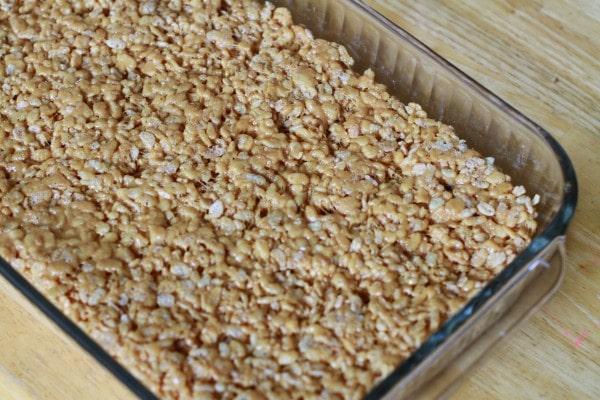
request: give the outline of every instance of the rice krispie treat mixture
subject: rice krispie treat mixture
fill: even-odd
[[[375,81],[372,71],[352,72],[353,61],[343,46],[313,38],[309,31],[293,23],[287,10],[246,0],[166,1],[22,1],[0,2],[0,254],[155,393],[167,399],[204,398],[357,398],[393,369],[527,245],[536,227],[532,199],[494,166],[493,161],[466,147],[451,127],[430,119],[417,104],[402,104]]]

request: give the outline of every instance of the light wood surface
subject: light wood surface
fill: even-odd
[[[428,0],[412,1],[368,0],[374,7],[550,132],[564,147],[575,164],[580,186],[578,209],[568,234],[567,248],[568,260],[566,279],[559,293],[502,345],[495,349],[481,366],[454,392],[453,399],[600,399],[600,77],[600,2],[596,0],[550,1],[532,0],[440,1]],[[4,280],[0,278],[0,399],[131,399],[122,386],[46,319]]]

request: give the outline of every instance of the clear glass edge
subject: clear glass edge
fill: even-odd
[[[382,398],[397,384],[419,366],[425,358],[432,354],[460,329],[460,328],[476,311],[482,307],[518,273],[539,259],[548,246],[558,238],[564,237],[575,211],[578,197],[578,186],[574,167],[564,148],[548,132],[512,106],[475,81],[446,59],[442,57],[414,36],[360,0],[345,0],[377,20],[381,25],[409,43],[414,48],[455,75],[464,85],[479,93],[516,122],[525,126],[543,139],[551,148],[561,166],[564,186],[561,205],[553,219],[534,239],[526,249],[522,252],[497,276],[491,281],[456,314],[445,322],[438,331],[429,337],[417,350],[367,393],[365,399],[372,400]]]
[[[480,310],[477,317],[468,319],[469,326],[463,329],[458,339],[452,336],[449,344],[436,348],[437,359],[442,358],[445,352],[456,352],[455,346],[452,341],[460,340],[460,336],[470,333],[490,312],[494,313],[497,302],[501,304],[503,310],[500,318],[492,318],[486,329],[456,355],[450,358],[452,364],[442,368],[438,373],[433,375],[420,384],[414,385],[413,391],[410,387],[402,393],[409,393],[409,399],[431,399],[437,397],[430,395],[431,390],[441,398],[448,398],[474,370],[477,365],[486,362],[485,354],[501,343],[525,321],[533,315],[556,294],[563,281],[565,273],[565,236],[558,236],[545,248],[540,257],[531,262],[525,270],[521,270],[521,276],[515,278],[503,293],[497,293],[499,298],[487,303],[487,307]],[[461,374],[457,376],[451,372],[452,380],[445,376],[446,368],[455,369],[454,362],[461,364]],[[412,384],[413,379],[407,379],[408,382],[397,382],[398,386],[393,386],[393,391],[403,390],[398,385],[408,385]],[[510,298],[516,293],[516,300],[506,302],[506,298]],[[420,376],[419,372],[413,370],[410,377]],[[546,280],[540,292],[538,282]],[[557,257],[559,261],[555,266],[552,260]],[[516,304],[525,301],[525,306]],[[436,360],[432,361],[437,364]]]
[[[103,349],[88,335],[64,314],[50,301],[5,260],[0,257],[0,275],[6,279],[10,284],[64,332],[130,390],[133,394],[142,399],[155,400],[159,400],[150,390],[112,357]]]
[[[572,163],[562,146],[545,130],[487,89],[475,81],[450,62],[436,53],[415,37],[369,6],[358,0],[342,0],[355,6],[375,19],[383,26],[410,44],[414,48],[458,77],[465,85],[478,92],[517,122],[528,127],[543,139],[553,150],[561,166],[564,179],[563,199],[561,206],[552,220],[522,253],[517,256],[506,268],[474,297],[454,316],[446,321],[438,331],[431,336],[407,359],[397,367],[386,378],[381,381],[366,395],[364,399],[375,399],[383,397],[399,382],[420,365],[422,361],[446,341],[480,308],[518,272],[536,260],[553,240],[566,234],[569,223],[574,215],[578,194],[576,174]],[[157,397],[68,318],[2,258],[0,258],[0,274],[44,314],[128,388],[139,398],[153,400]]]
[[[442,381],[442,386],[433,390],[444,398],[450,394],[481,360],[486,353],[508,337],[512,331],[538,311],[559,289],[564,277],[565,262],[564,244],[566,236],[558,236],[542,250],[540,254],[523,268],[519,269],[504,282],[499,283],[497,290],[489,291],[489,297],[476,308],[472,309],[468,316],[458,325],[454,326],[454,331],[430,349],[429,353],[413,365],[408,365],[408,359],[369,392],[365,399],[376,399],[387,398],[393,392],[402,394],[398,399],[425,399],[438,398],[429,396],[423,397],[422,393],[432,389],[427,383]],[[542,292],[533,294],[534,300],[521,312],[513,312],[512,307],[529,295],[524,293],[541,278],[541,274],[547,275],[546,257],[559,253],[560,261],[556,277],[551,277],[550,283]],[[470,358],[469,362],[463,365],[463,374],[447,385],[447,379],[441,377],[449,363],[465,358]],[[483,319],[485,328],[480,334],[464,342],[465,336],[469,337],[474,329],[479,329]],[[496,325],[503,325],[502,334],[481,339],[490,331],[496,331]],[[460,352],[441,362],[441,369],[437,362],[448,353],[456,352],[457,345]],[[496,309],[499,303],[503,312],[490,319],[488,315]],[[476,341],[481,348],[475,351],[475,357],[471,353],[471,348]],[[425,374],[425,378],[415,384],[413,382]],[[516,299],[506,301],[516,294]]]

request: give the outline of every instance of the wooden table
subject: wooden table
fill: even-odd
[[[600,398],[600,148],[600,2],[593,0],[562,1],[556,0],[416,1],[370,0],[370,4],[553,134],[564,147],[575,164],[580,186],[578,210],[568,234],[568,262],[566,278],[560,292],[514,335],[493,351],[485,363],[459,387],[453,399],[585,399]],[[0,399],[130,399],[125,389],[49,322],[4,281],[0,281]]]

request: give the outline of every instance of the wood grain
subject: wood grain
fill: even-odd
[[[2,327],[0,331],[0,399],[5,400],[87,399],[94,400],[119,399],[128,399],[132,398],[127,389],[89,355],[30,303],[4,279],[0,277],[0,323]]]
[[[566,279],[559,293],[516,333],[490,354],[484,363],[455,392],[453,398],[502,399],[575,399],[600,398],[600,156],[600,2],[593,0],[560,1],[556,0],[417,1],[368,0],[368,3],[543,127],[559,140],[575,164],[580,186],[578,209],[568,234],[567,250],[568,260]],[[0,281],[0,399],[131,399],[122,386],[46,319],[4,280]]]
[[[563,146],[575,165],[579,183],[579,203],[567,240],[567,267],[566,278],[558,294],[515,334],[492,353],[482,366],[459,387],[452,399],[482,399],[585,399],[600,398],[600,113],[600,3],[595,1],[442,1],[422,0],[417,2],[380,0],[373,0],[368,3],[550,132]]]

